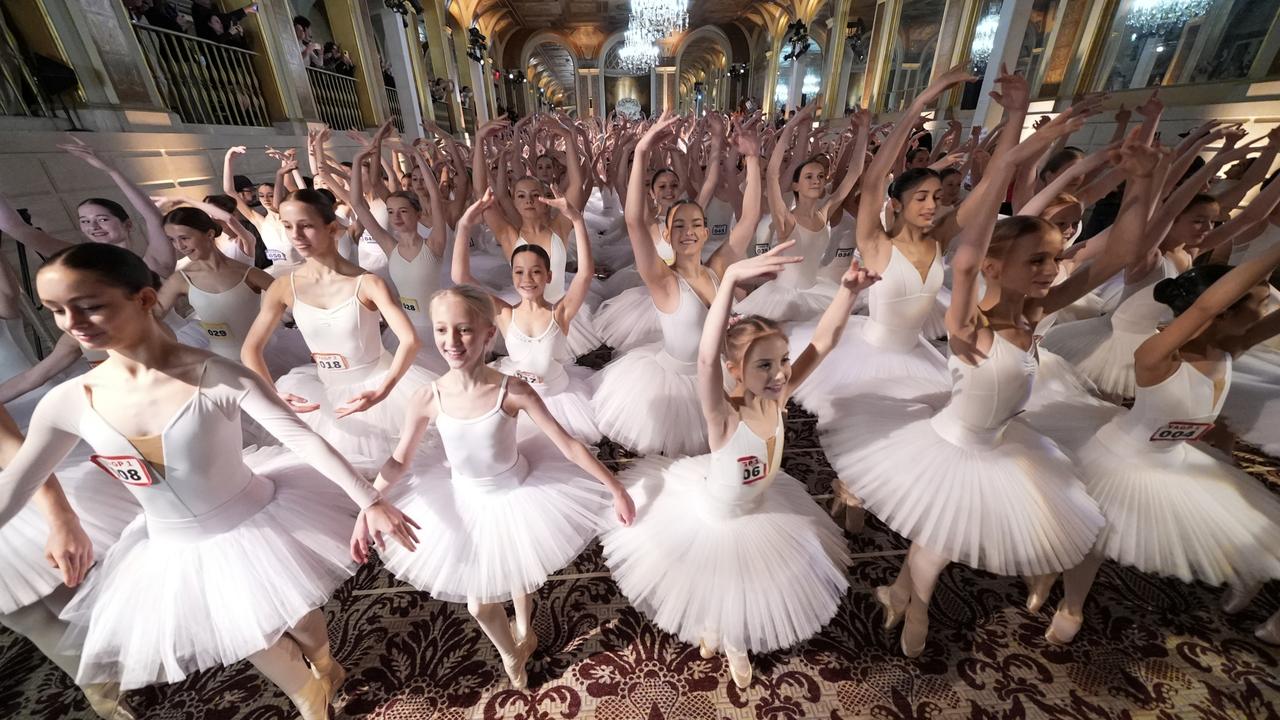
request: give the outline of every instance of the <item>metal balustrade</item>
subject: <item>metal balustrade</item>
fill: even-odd
[[[188,123],[245,126],[271,126],[266,105],[254,66],[256,53],[156,27],[134,23],[134,28],[153,76],[168,108]]]
[[[397,90],[389,86],[385,88],[389,109],[395,126],[399,132],[404,133],[404,124],[402,112]]]
[[[24,59],[23,53],[15,37],[5,22],[3,16],[0,16],[0,115],[50,116],[52,114],[34,75]]]
[[[333,130],[362,129],[362,124],[359,108],[359,103],[355,79],[316,67],[308,67],[308,76],[320,118],[324,122]]]

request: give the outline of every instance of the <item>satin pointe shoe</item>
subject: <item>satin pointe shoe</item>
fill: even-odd
[[[329,684],[324,678],[314,677],[294,695],[289,695],[289,699],[293,702],[303,720],[331,720],[332,716],[329,695]]]
[[[1083,617],[1071,615],[1066,609],[1065,603],[1060,603],[1049,626],[1046,631],[1045,636],[1046,641],[1053,645],[1064,646],[1071,643],[1082,627]]]
[[[736,653],[730,654],[726,653],[728,660],[730,675],[733,682],[740,689],[746,689],[751,685],[753,677],[753,669],[748,654],[744,652],[740,654]]]
[[[124,701],[118,683],[103,683],[84,686],[82,691],[93,712],[105,720],[136,720],[136,716],[130,707]]]
[[[885,631],[891,630],[901,622],[905,614],[906,606],[905,602],[901,607],[894,605],[891,586],[879,586],[874,589],[873,594],[876,601],[881,607],[884,614],[882,626]]]

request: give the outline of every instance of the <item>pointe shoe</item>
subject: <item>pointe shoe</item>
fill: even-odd
[[[913,659],[918,658],[926,648],[928,633],[928,611],[926,606],[923,612],[923,620],[913,622],[911,617],[904,613],[905,623],[900,638],[900,646],[904,656]],[[917,629],[916,625],[923,625]]]
[[[327,688],[327,698],[331,704],[338,691],[346,680],[347,672],[330,654],[325,657],[310,660],[313,675],[325,683]]]
[[[1071,643],[1082,627],[1083,617],[1072,616],[1066,609],[1065,603],[1060,603],[1045,634],[1046,641],[1053,645],[1064,646]]]
[[[82,687],[82,691],[93,712],[105,720],[136,720],[136,716],[128,705],[124,702],[118,683],[101,683]]]
[[[699,654],[702,659],[711,659],[715,654],[715,650],[708,646],[705,640],[699,642]]]
[[[509,659],[503,656],[499,653],[505,671],[513,688],[517,690],[524,690],[527,686],[527,671],[525,662],[523,660],[523,653],[517,651],[517,655]]]
[[[751,684],[753,677],[753,669],[750,662],[748,654],[744,652],[740,654],[726,654],[728,660],[730,675],[735,685],[740,689],[746,690]]]
[[[844,530],[851,535],[861,535],[865,528],[866,510],[860,505],[848,505],[845,510],[844,523]]]
[[[927,644],[927,635],[921,639],[918,645],[914,646],[909,646],[907,636],[904,631],[900,638],[900,642],[901,650],[904,656],[911,659],[915,659],[921,656]]]
[[[892,597],[892,591],[890,586],[877,586],[873,592],[874,598],[881,607],[884,613],[884,618],[882,626],[885,631],[891,630],[901,622],[905,614],[905,604],[901,607],[895,607]]]
[[[1278,612],[1257,628],[1254,633],[1255,637],[1265,643],[1273,645],[1280,645],[1280,612]]]
[[[308,683],[295,694],[288,696],[304,720],[331,720],[332,715],[329,697],[329,685],[323,678],[314,677]]]
[[[1236,614],[1246,609],[1261,588],[1258,584],[1245,587],[1230,585],[1222,597],[1221,608],[1228,615]]]
[[[537,635],[531,630],[523,635],[518,634],[514,619],[510,624],[512,636],[516,643],[517,652],[523,655],[525,662],[531,657],[537,646]]]
[[[1039,612],[1057,580],[1056,574],[1028,579],[1028,593],[1026,603],[1026,609],[1033,614]]]

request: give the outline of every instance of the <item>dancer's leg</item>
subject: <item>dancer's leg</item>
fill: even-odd
[[[285,634],[275,643],[266,649],[249,656],[248,660],[272,682],[282,689],[294,704],[305,720],[329,720],[328,684],[316,677],[304,659],[302,649],[290,634]]]
[[[1083,607],[1104,557],[1095,550],[1086,555],[1079,565],[1064,572],[1064,598],[1057,610],[1046,634],[1046,638],[1050,643],[1061,644],[1071,643],[1083,623]]]
[[[929,623],[928,608],[938,578],[943,569],[950,563],[949,559],[917,543],[912,543],[907,558],[906,564],[910,569],[911,597],[906,611],[901,643],[904,654],[910,657],[917,657],[922,653],[926,643]]]

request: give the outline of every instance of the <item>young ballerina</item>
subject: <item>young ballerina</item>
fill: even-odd
[[[265,214],[258,214],[235,189],[233,158],[246,152],[246,146],[235,146],[229,148],[224,158],[223,188],[225,193],[235,199],[240,214],[257,228],[266,252],[267,258],[271,263],[269,270],[273,276],[281,276],[303,262],[302,258],[290,242],[287,231],[283,227],[276,201],[276,183],[264,183],[258,186],[258,197]]]
[[[1203,265],[1156,284],[1154,298],[1172,309],[1174,321],[1140,345],[1134,359],[1137,388],[1133,409],[1120,411],[1076,452],[1081,474],[1108,521],[1095,548],[1081,565],[1066,572],[1067,590],[1046,636],[1052,643],[1070,643],[1083,623],[1083,604],[1104,557],[1152,573],[1229,587],[1224,606],[1230,613],[1241,610],[1263,582],[1280,577],[1280,501],[1263,484],[1191,442],[1211,430],[1232,383],[1232,358],[1280,332],[1280,310],[1263,317],[1262,308],[1270,293],[1266,278],[1280,263],[1280,245],[1234,268],[1222,265]],[[1256,631],[1259,638],[1280,644],[1279,614]]]
[[[577,439],[588,444],[598,443],[602,436],[594,420],[588,383],[591,370],[573,364],[567,345],[567,332],[574,316],[585,302],[593,271],[592,253],[583,217],[558,194],[554,199],[540,198],[539,201],[556,209],[574,224],[580,268],[562,299],[553,305],[545,299],[545,285],[555,280],[549,256],[538,246],[526,245],[517,247],[511,257],[512,281],[522,300],[514,306],[498,296],[489,295],[497,309],[497,326],[504,339],[508,355],[493,364],[498,370],[521,379],[535,389],[555,419]],[[465,212],[458,226],[458,241],[454,246],[453,279],[456,284],[477,285],[470,273],[468,242],[473,228],[495,201],[490,190]]]
[[[80,661],[78,648],[58,646],[68,626],[58,615],[89,572],[97,558],[101,558],[142,509],[121,484],[102,482],[100,471],[84,456],[66,459],[58,468],[58,477],[51,477],[36,490],[30,502],[0,528],[0,624],[31,640],[37,649],[74,680]],[[118,683],[91,684],[82,688],[91,709],[105,720],[133,720],[135,716],[126,704],[120,702]],[[0,467],[9,465],[24,439],[8,413],[0,409]]]
[[[36,275],[40,297],[63,331],[109,356],[100,366],[50,391],[35,410],[27,440],[0,476],[0,525],[14,517],[80,439],[91,446],[101,482],[123,483],[144,510],[124,531],[61,615],[72,625],[63,643],[82,648],[78,684],[118,683],[123,690],[180,681],[193,672],[249,659],[287,694],[307,720],[328,719],[328,705],[345,673],[329,654],[322,606],[336,587],[352,574],[356,530],[368,529],[412,548],[415,540],[410,522],[247,369],[203,350],[180,345],[161,329],[153,314],[157,299],[150,269],[132,253],[104,244],[83,244],[52,256]],[[286,445],[241,456],[242,413],[259,423]],[[103,507],[82,508],[96,520]]]
[[[650,150],[679,120],[666,112],[637,143],[628,192],[625,215],[637,265],[661,320],[662,343],[639,347],[611,361],[597,376],[592,403],[599,429],[607,437],[637,454],[657,453],[674,456],[707,452],[707,429],[696,394],[696,329],[702,325],[710,299],[714,298],[723,270],[733,261],[742,257],[760,217],[759,141],[750,126],[738,126],[735,140],[749,168],[741,221],[730,231],[729,238],[704,266],[701,254],[709,233],[701,206],[690,202],[678,202],[669,210],[665,223],[677,257],[670,267],[657,254],[644,207],[644,171]]]
[[[180,298],[185,297],[192,307],[197,324],[208,337],[209,349],[220,356],[236,362],[240,361],[242,347],[259,309],[261,296],[272,284],[273,278],[263,271],[227,257],[215,244],[220,227],[205,211],[192,207],[181,207],[168,212],[164,218],[165,230],[177,251],[187,262],[164,282],[159,292],[158,312],[167,312]],[[265,353],[272,378],[278,377],[309,358],[297,331],[278,326],[272,334]]]
[[[799,128],[803,127],[806,133],[820,105],[818,101],[805,106],[787,123],[771,155],[766,173],[767,196],[775,235],[779,241],[795,239],[794,253],[804,258],[804,262],[786,266],[776,278],[765,282],[751,292],[738,306],[741,313],[758,315],[782,322],[791,322],[815,319],[828,307],[837,289],[836,283],[819,276],[821,262],[831,240],[830,216],[841,206],[860,178],[868,139],[870,115],[860,113],[854,117],[858,125],[854,159],[837,186],[828,194],[828,166],[824,157],[814,156],[800,161],[792,175],[789,188],[795,197],[794,208],[784,198],[781,184],[784,162]]]
[[[905,618],[900,645],[905,656],[918,657],[926,647],[929,602],[939,574],[953,561],[1002,575],[1041,576],[1076,566],[1089,550],[1105,522],[1065,454],[1019,417],[1030,395],[1037,368],[1035,331],[1038,320],[1083,296],[1129,261],[1137,241],[1110,243],[1106,256],[1054,286],[1063,244],[1060,232],[1041,218],[1015,217],[995,222],[996,211],[1013,166],[1042,149],[1061,130],[1083,125],[1083,114],[1068,110],[1018,146],[1012,136],[1000,142],[990,169],[997,181],[970,196],[975,219],[963,229],[954,262],[953,299],[947,314],[953,388],[947,395],[902,377],[836,404],[836,412],[848,415],[848,425],[824,428],[822,443],[848,494],[861,498],[867,509],[912,542],[907,558],[894,585],[877,588],[874,595],[885,611],[884,627],[889,630]],[[1128,212],[1146,213],[1154,150],[1136,146],[1125,150],[1132,196]],[[1021,93],[1003,94],[1011,125],[1020,126],[1027,102]],[[984,295],[978,296],[978,273],[987,281]]]
[[[640,460],[619,476],[639,500],[640,520],[631,527],[618,527],[602,535],[606,560],[621,591],[662,629],[700,647],[704,659],[719,649],[725,652],[733,681],[741,688],[750,686],[752,671],[748,655],[790,647],[816,634],[834,615],[848,587],[844,574],[849,560],[840,530],[810,497],[803,483],[779,470],[784,440],[782,413],[790,394],[832,348],[851,312],[857,294],[879,279],[853,262],[810,344],[792,363],[785,334],[776,322],[756,316],[729,317],[737,284],[777,273],[802,258],[784,255],[796,244],[789,240],[765,254],[729,265],[706,318],[698,349],[698,391],[710,438],[711,454],[676,460],[653,456]],[[733,381],[734,390],[726,394],[721,358]]]
[[[421,200],[413,192],[395,191],[386,197],[387,227],[378,222],[365,199],[363,173],[354,171],[351,177],[350,204],[356,217],[387,257],[387,268],[398,295],[400,303],[420,338],[430,337],[431,324],[426,302],[440,287],[442,278],[441,269],[448,231],[438,186],[430,168],[417,152],[413,152],[419,170],[425,177],[424,184],[431,206],[429,231],[425,238],[419,234],[423,217]],[[428,343],[423,342],[414,358],[416,364],[438,374],[448,370],[439,355]],[[389,120],[378,132],[370,146],[356,155],[353,165],[360,166],[373,157],[391,128]]]
[[[242,347],[242,362],[270,383],[271,374],[264,358],[264,349],[286,310],[291,310],[315,363],[293,369],[275,384],[280,396],[314,429],[340,451],[375,463],[388,456],[395,445],[405,409],[413,390],[428,384],[435,376],[412,362],[421,343],[408,317],[383,280],[346,261],[337,252],[336,239],[341,229],[329,201],[312,189],[293,192],[280,208],[281,221],[305,263],[271,285],[262,298],[261,308]],[[378,320],[384,319],[400,341],[394,357],[383,348]]]
[[[374,483],[380,489],[395,485],[392,495],[406,511],[423,519],[420,534],[433,540],[411,554],[391,546],[380,555],[387,569],[398,578],[446,602],[464,602],[498,651],[512,686],[522,690],[527,684],[526,664],[538,641],[531,625],[531,595],[550,575],[568,564],[597,536],[603,511],[611,504],[618,521],[630,525],[636,513],[630,497],[587,447],[570,437],[549,413],[539,396],[528,384],[485,365],[485,358],[496,331],[494,307],[487,292],[462,285],[438,292],[431,302],[435,344],[452,369],[427,389],[418,390],[407,414],[399,444]],[[440,433],[448,466],[435,458],[411,468],[411,458],[432,423]],[[517,442],[516,416],[523,411],[546,435]],[[515,607],[515,621],[509,624],[502,604],[509,598]]]

